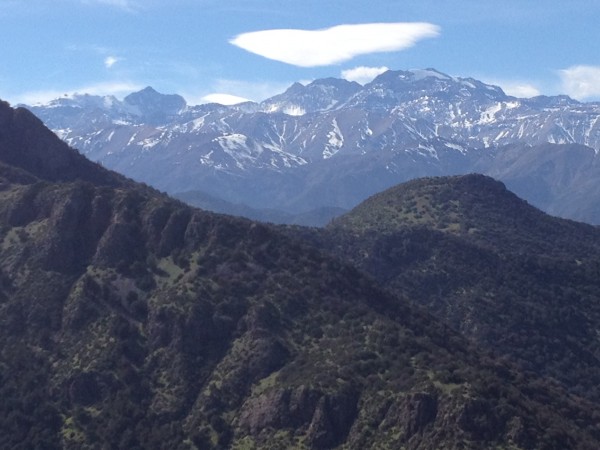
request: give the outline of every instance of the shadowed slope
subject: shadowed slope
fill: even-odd
[[[115,186],[125,184],[125,178],[107,170],[92,162],[70,148],[43,125],[41,121],[25,108],[12,109],[6,102],[0,101],[0,153],[2,162],[22,169],[41,179],[54,182],[79,180],[86,180],[94,183]]]

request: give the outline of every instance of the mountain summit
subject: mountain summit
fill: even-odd
[[[273,97],[260,103],[260,109],[268,113],[279,112],[290,115],[303,115],[307,113],[321,112],[341,107],[344,103],[362,88],[358,83],[334,78],[328,78],[313,81],[305,86],[299,83],[294,84],[282,94]]]
[[[141,91],[130,94],[123,99],[124,103],[136,107],[140,116],[140,120],[151,125],[160,125],[171,121],[184,111],[187,105],[183,97],[176,95],[167,95],[159,93],[151,87],[147,87]]]

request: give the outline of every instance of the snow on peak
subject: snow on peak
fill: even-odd
[[[336,119],[333,119],[332,124],[332,129],[327,135],[328,140],[323,151],[323,159],[328,159],[336,154],[341,148],[344,144],[344,138]]]
[[[430,77],[432,77],[444,80],[453,80],[453,78],[436,70],[432,69],[413,69],[408,71],[414,75],[413,81],[416,81]]]

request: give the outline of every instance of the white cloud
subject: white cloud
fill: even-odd
[[[241,34],[230,40],[230,43],[248,51],[270,59],[302,67],[326,66],[343,62],[360,55],[381,52],[399,51],[413,46],[421,39],[438,36],[440,31],[438,26],[428,23],[370,23],[372,24],[341,25],[326,29],[316,30],[281,29],[259,31]]]
[[[249,99],[242,97],[237,96],[228,94],[217,93],[213,93],[205,96],[200,99],[202,103],[216,103],[224,105],[232,105],[241,103],[249,101]]]
[[[351,69],[341,71],[341,77],[349,81],[354,81],[358,83],[363,85],[368,83],[376,77],[381,74],[389,70],[389,68],[384,66],[380,67],[369,67],[362,66]]]
[[[32,91],[16,96],[14,103],[16,104],[21,103],[31,105],[48,103],[49,101],[63,97],[71,97],[77,94],[85,94],[105,96],[112,95],[120,97],[143,88],[143,86],[135,83],[121,82],[104,82],[81,87],[77,89],[69,90],[48,90]]]
[[[501,87],[504,92],[508,95],[520,98],[529,98],[541,95],[541,90],[537,86],[532,83],[527,81],[513,80],[485,79],[485,83],[492,85]]]
[[[515,82],[508,82],[500,84],[500,85],[504,92],[508,95],[520,98],[529,98],[537,96],[541,94],[540,90],[532,84]]]
[[[562,82],[562,91],[573,98],[580,100],[596,98],[600,97],[600,66],[577,65],[558,71]]]
[[[252,101],[259,102],[282,92],[290,86],[292,82],[281,83],[261,82],[256,82],[241,80],[219,79],[214,81],[207,92],[188,92],[183,94],[190,105],[206,103],[211,101],[223,104],[229,104],[236,99],[240,99],[237,103],[244,101]],[[210,97],[214,95],[227,97],[220,97],[221,101],[214,99],[219,97]],[[224,103],[228,98],[230,98],[230,103]]]
[[[122,60],[119,58],[113,56],[109,56],[104,59],[104,64],[106,68],[112,68],[114,64]]]

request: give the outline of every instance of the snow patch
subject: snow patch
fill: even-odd
[[[464,147],[458,144],[452,143],[446,143],[445,146],[451,149],[458,150],[460,153],[465,154],[467,153],[467,149]]]
[[[247,164],[252,164],[263,151],[263,149],[256,145],[250,147],[247,136],[242,134],[232,133],[215,138],[212,142],[217,142],[220,147],[234,160],[237,167],[241,169],[245,169]]]
[[[229,151],[243,149],[247,149],[246,142],[247,144],[247,136],[240,134],[235,133],[232,134],[221,136],[214,139],[225,151]]]
[[[432,157],[436,159],[439,159],[437,152],[433,146],[431,145],[423,144],[419,144],[418,147],[418,153],[424,156],[427,156]]]
[[[204,126],[205,122],[205,118],[210,114],[206,114],[199,117],[197,118],[192,121],[192,126],[191,131],[196,131],[200,129]]]
[[[333,128],[327,135],[328,142],[325,146],[323,153],[323,158],[327,159],[331,157],[337,153],[344,144],[344,139],[336,119],[333,119],[332,124]]]
[[[494,141],[497,141],[506,137],[509,135],[509,130],[504,130],[500,132],[499,132],[497,136],[494,139]]]
[[[143,149],[150,149],[154,147],[161,142],[161,138],[147,138],[137,143],[137,145],[142,146]]]
[[[306,114],[306,111],[302,108],[298,106],[294,105],[292,105],[283,109],[283,113],[290,116],[302,116]]]
[[[483,112],[481,114],[478,123],[481,124],[489,124],[494,122],[495,120],[495,114],[501,110],[502,108],[502,104],[500,103],[496,103],[488,108]]]
[[[137,132],[133,134],[129,140],[127,144],[127,146],[132,145],[135,140],[137,136],[138,133]]]
[[[215,164],[214,163],[211,158],[214,152],[213,149],[206,154],[200,156],[200,163],[203,165],[209,166],[213,166]]]
[[[64,129],[56,129],[52,131],[62,140],[65,140],[70,134],[72,131],[72,129],[71,128],[68,128]]]
[[[285,168],[290,168],[294,166],[294,165],[299,166],[307,164],[307,161],[300,157],[289,153],[285,152],[275,145],[271,145],[265,144],[264,148],[273,152],[273,156],[271,156],[270,161],[271,167],[276,168],[280,168],[281,163]]]

